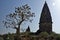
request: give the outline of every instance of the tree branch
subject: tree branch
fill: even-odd
[[[22,25],[20,24],[26,19],[24,19],[18,23],[18,25]]]

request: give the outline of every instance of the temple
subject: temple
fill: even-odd
[[[47,3],[45,1],[45,3],[42,10],[39,23],[39,30],[37,31],[38,33],[42,32],[46,32],[51,33],[52,31],[52,19],[51,14],[48,7]]]
[[[26,32],[30,32],[30,27],[28,25],[28,29],[27,27]]]

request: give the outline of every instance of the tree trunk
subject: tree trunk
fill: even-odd
[[[20,28],[17,28],[16,30],[16,34],[19,35],[20,33]]]
[[[16,30],[16,36],[17,40],[21,40],[20,35],[20,27],[21,23],[25,20],[24,19],[18,23],[18,28]]]
[[[20,40],[20,25],[18,25],[18,28],[16,30],[16,40]]]

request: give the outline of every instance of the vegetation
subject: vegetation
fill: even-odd
[[[60,34],[55,34],[57,33],[52,34],[54,33],[49,34],[46,32],[42,32],[38,35],[31,35],[30,33],[26,32],[22,33],[21,34],[21,40],[38,40],[36,39],[41,40],[60,40]],[[15,40],[15,38],[16,34],[12,34],[8,33],[9,34],[5,34],[0,36],[0,40]],[[20,39],[19,38],[19,40],[20,40]]]

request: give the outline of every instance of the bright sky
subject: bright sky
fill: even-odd
[[[25,4],[28,4],[31,7],[31,11],[34,12],[36,16],[35,17],[32,23],[29,23],[30,24],[26,23],[25,25],[20,28],[24,27],[26,29],[28,25],[30,26],[32,32],[36,32],[38,30],[39,27],[39,24],[38,23],[39,23],[39,18],[40,18],[40,16],[43,6],[45,2],[45,0],[0,0],[0,34],[4,34],[5,33],[11,32],[12,33],[12,32],[15,32],[16,31],[10,28],[7,29],[4,26],[2,26],[3,25],[2,22],[1,22],[7,14],[14,12],[15,9],[15,7],[18,7]],[[52,16],[53,25],[52,28],[53,28],[53,31],[57,33],[60,33],[60,26],[59,23],[60,23],[60,0],[46,0],[47,4],[48,4]],[[23,24],[22,24],[23,25]],[[28,25],[27,24],[28,24]],[[27,25],[27,26],[26,25]]]

